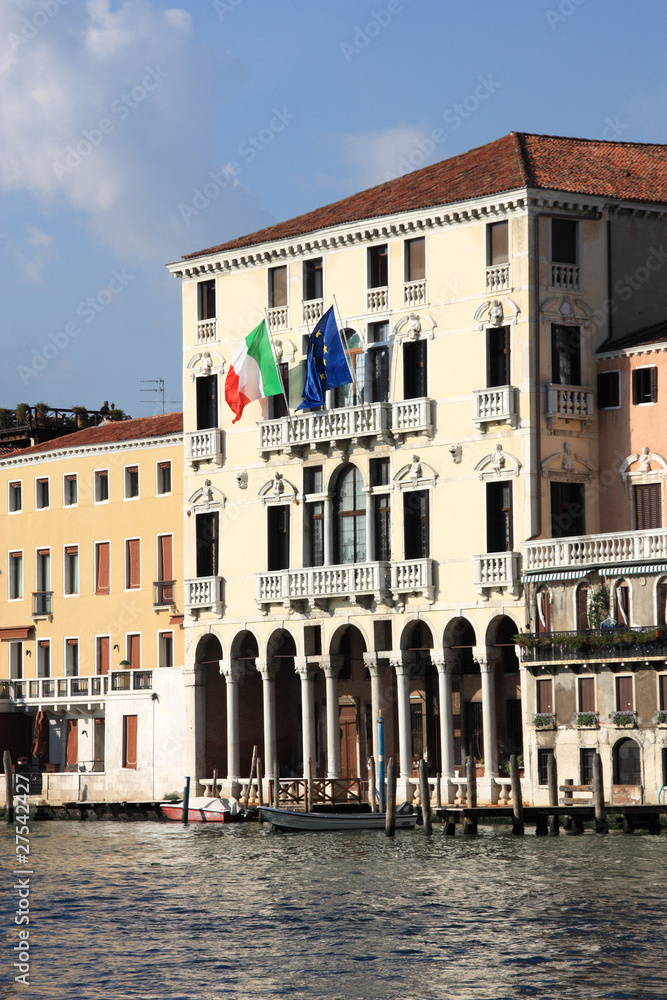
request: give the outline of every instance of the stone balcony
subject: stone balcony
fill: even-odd
[[[111,671],[105,675],[28,679],[4,681],[0,682],[0,700],[8,700],[42,709],[91,712],[102,708],[108,696],[116,692],[134,692],[152,689],[152,670],[133,670]]]
[[[323,314],[323,299],[302,300],[302,315],[303,321],[307,326],[311,327],[320,319]]]
[[[513,386],[499,386],[480,390],[473,390],[474,412],[473,421],[482,433],[486,433],[490,424],[508,423],[514,428],[518,423],[518,407],[517,392]]]
[[[367,607],[373,600],[378,604],[394,605],[394,595],[420,594],[431,602],[433,598],[433,559],[423,559],[391,563],[384,561],[275,571],[256,574],[257,585],[256,601],[263,614],[267,614],[270,606],[279,604],[291,611],[307,606],[327,609],[330,599],[343,598]]]
[[[223,603],[223,578],[218,576],[192,578],[185,581],[185,609],[196,618],[200,611],[211,611],[221,615]]]
[[[486,290],[493,293],[510,289],[510,263],[504,263],[486,267]]]
[[[426,279],[414,281],[405,283],[403,287],[403,303],[406,308],[426,305],[427,301],[427,290]]]
[[[213,463],[218,465],[222,465],[222,431],[218,428],[209,428],[209,429],[187,432],[185,436],[186,454],[186,461],[195,467],[200,463],[205,462]]]
[[[490,596],[489,592],[495,590],[508,590],[512,596],[518,597],[520,590],[520,553],[511,551],[490,553],[474,556],[475,566],[475,587],[478,593],[486,600]]]
[[[388,287],[380,287],[367,290],[367,312],[372,313],[382,311],[387,311],[389,307],[389,292]]]
[[[551,268],[551,283],[552,287],[573,291],[580,290],[580,265],[570,264],[552,263]]]
[[[268,309],[268,315],[269,327],[271,331],[284,330],[288,329],[289,323],[288,306],[277,306]]]
[[[197,344],[204,344],[214,342],[217,338],[217,321],[216,317],[211,319],[199,320],[197,323]]]
[[[657,572],[659,567],[651,568],[651,563],[667,561],[667,528],[639,531],[584,535],[527,542],[523,547],[523,568],[524,582],[544,582],[551,579],[560,580],[583,576],[586,572],[599,566],[618,566],[624,574],[635,574],[639,568],[644,573]]]
[[[585,425],[595,417],[595,392],[591,387],[571,386],[551,384],[547,388],[547,406],[546,415],[548,427],[552,425],[556,420],[563,419],[567,421],[575,418]]]

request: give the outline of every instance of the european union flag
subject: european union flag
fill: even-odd
[[[330,307],[319,320],[309,338],[303,401],[296,410],[314,408],[324,405],[324,394],[327,390],[352,382],[352,377],[334,316],[333,307]]]

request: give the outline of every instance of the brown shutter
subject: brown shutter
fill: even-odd
[[[618,712],[634,711],[633,680],[631,676],[622,676],[616,678],[617,707]]]
[[[425,238],[418,238],[408,241],[408,268],[407,281],[413,281],[425,279]]]
[[[50,554],[50,549],[46,548],[47,549],[38,549],[37,551],[37,555],[40,556],[49,556]]]
[[[69,474],[64,477],[68,481],[75,481],[77,478],[77,474]]]
[[[579,712],[595,712],[595,679],[592,677],[579,678]]]
[[[172,466],[170,461],[164,461],[166,462],[162,462],[158,463],[160,469],[168,469]]]
[[[127,467],[127,470],[128,474],[133,474],[138,473],[138,466],[129,466],[131,467]]]
[[[78,554],[78,546],[66,546],[65,549],[65,554],[69,556]]]
[[[97,638],[97,673],[100,675],[107,675],[109,668],[109,636],[101,636]]]
[[[78,720],[69,718],[66,722],[66,765],[76,765],[78,762]]]
[[[159,536],[159,579],[163,581],[169,581],[173,580],[173,557],[172,553],[173,541],[171,535]],[[173,599],[173,587],[162,587],[162,597],[164,602],[171,602]]]
[[[38,643],[41,648],[49,648],[50,646],[50,640],[39,640],[39,643]]]
[[[662,710],[667,710],[667,674],[661,674],[659,677],[659,708]]]
[[[580,630],[586,630],[589,628],[588,615],[588,587],[582,584],[577,591],[577,628]]]
[[[658,529],[662,527],[662,519],[661,486],[660,482],[651,484],[639,484],[634,487],[636,518],[636,530]]]
[[[127,576],[127,589],[138,589],[140,586],[140,539],[131,539],[127,541],[127,554],[126,552],[127,564],[126,568]]]
[[[97,553],[96,580],[96,594],[108,594],[110,591],[109,568],[109,542],[98,543],[96,547]]]
[[[537,713],[553,713],[552,684],[551,679],[543,679],[537,681]]]
[[[123,716],[123,767],[132,769],[136,769],[137,765],[137,715]]]
[[[128,656],[132,669],[140,669],[140,634],[134,634],[129,636],[128,637]]]
[[[489,224],[489,228],[488,265],[495,265],[508,262],[508,221]]]

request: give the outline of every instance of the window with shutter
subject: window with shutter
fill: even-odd
[[[157,578],[159,585],[160,596],[159,604],[170,604],[173,600],[173,540],[171,535],[158,536],[158,563],[157,570],[158,574]]]
[[[69,474],[64,476],[63,485],[64,506],[72,506],[77,504],[78,496],[78,491],[77,474]]]
[[[123,733],[122,764],[123,768],[132,769],[136,769],[137,765],[137,749],[138,719],[137,715],[123,715]]]
[[[128,539],[126,542],[126,589],[140,589],[140,539]]]
[[[616,707],[618,712],[630,712],[634,711],[634,703],[633,680],[632,676],[618,676],[616,679]]]
[[[577,629],[581,631],[589,629],[588,610],[589,587],[584,584],[577,587],[576,598]]]
[[[537,714],[545,713],[549,714],[553,713],[553,683],[551,679],[539,679],[536,684],[536,694]]]
[[[141,661],[141,638],[140,634],[131,634],[127,636],[127,650],[126,657],[130,663],[132,669],[136,670],[140,669]]]
[[[536,598],[537,626],[538,632],[551,632],[551,608],[550,593],[545,587],[538,591]]]
[[[425,279],[425,237],[405,241],[405,281],[409,282],[421,280]]]
[[[110,636],[96,636],[96,675],[107,675],[109,670],[109,658]]]
[[[599,373],[597,379],[597,403],[599,409],[620,408],[620,372],[617,370]]]
[[[635,530],[657,529],[662,527],[662,487],[660,483],[652,483],[648,484],[638,484],[634,486],[635,516]]]
[[[486,232],[487,238],[487,266],[492,266],[508,262],[508,245],[509,229],[508,220],[487,224]]]
[[[9,552],[9,600],[17,600],[23,598],[23,556],[22,552]]]
[[[109,500],[108,470],[99,470],[94,473],[94,494],[95,502],[105,502]]]
[[[368,288],[386,287],[388,283],[388,249],[386,244],[370,247],[368,251]]]
[[[632,372],[632,381],[633,403],[635,405],[652,404],[657,402],[657,367],[653,366],[635,368]]]
[[[595,694],[595,677],[580,677],[578,681],[579,711],[583,713],[596,711]]]
[[[287,265],[277,267],[269,268],[269,307],[287,306]]]
[[[78,763],[78,720],[74,719],[66,719],[66,766],[70,769],[75,770]]]
[[[110,591],[110,552],[109,554],[110,543],[104,542],[95,544],[95,594],[108,594]]]
[[[201,281],[197,283],[198,301],[198,320],[212,319],[216,317],[216,308],[215,279]]]
[[[303,267],[303,299],[307,301],[319,299],[323,298],[323,259],[319,257],[304,261]]]

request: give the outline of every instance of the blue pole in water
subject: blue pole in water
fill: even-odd
[[[380,710],[377,722],[378,730],[378,789],[380,801],[380,807],[381,813],[385,811],[386,796],[385,775],[384,742],[384,720]]]
[[[189,802],[190,786],[190,776],[185,776],[185,783],[183,795],[182,822],[187,825],[188,823]]]

